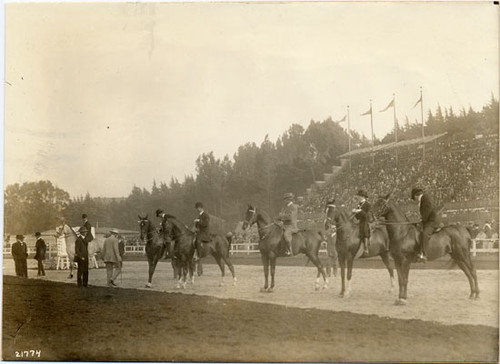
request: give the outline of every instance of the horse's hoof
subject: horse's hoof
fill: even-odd
[[[237,280],[235,277],[233,280],[233,286],[236,286],[237,282]]]
[[[151,288],[152,286],[152,284],[151,283],[147,283],[145,286],[145,288]]]
[[[316,285],[315,287],[315,291],[319,291],[320,289],[319,285]]]
[[[267,293],[271,293],[275,290],[273,288],[268,288]]]
[[[223,287],[224,285],[224,284],[222,281],[220,284],[219,282],[219,287]]]
[[[401,306],[403,306],[407,304],[407,303],[406,299],[400,298],[399,298],[395,301],[394,305]]]
[[[322,288],[324,290],[326,290],[328,287],[329,286],[325,284]]]
[[[260,290],[261,293],[266,293],[267,292],[267,288],[261,287]]]

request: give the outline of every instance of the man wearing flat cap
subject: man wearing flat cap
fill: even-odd
[[[366,191],[359,189],[356,195],[358,202],[357,207],[353,209],[353,213],[356,218],[359,222],[359,233],[360,243],[364,245],[363,257],[367,257],[369,254],[369,248],[370,230],[369,223],[372,212],[371,209],[371,205],[368,201],[368,195]]]
[[[284,228],[284,238],[287,244],[287,251],[284,253],[288,256],[291,256],[293,254],[292,249],[292,243],[293,233],[299,232],[298,231],[297,221],[298,217],[298,206],[293,201],[294,197],[293,193],[285,193],[283,198],[285,203],[285,205],[282,209],[279,214],[279,219],[283,222]]]
[[[12,256],[14,260],[15,266],[16,276],[23,277],[27,278],[28,274],[27,273],[27,262],[28,252],[26,243],[24,241],[24,235],[16,235],[16,242],[12,244],[11,251]]]
[[[426,261],[425,248],[430,238],[430,236],[439,225],[440,221],[433,204],[429,195],[425,194],[421,188],[413,188],[411,192],[411,199],[418,203],[420,212],[423,229],[420,235],[420,250],[418,258],[419,261],[424,262]]]
[[[103,261],[105,262],[107,275],[107,283],[108,287],[115,287],[117,286],[115,282],[116,278],[120,275],[121,271],[121,262],[122,260],[119,249],[119,243],[118,239],[119,233],[116,229],[110,229],[111,236],[105,239],[101,253]]]

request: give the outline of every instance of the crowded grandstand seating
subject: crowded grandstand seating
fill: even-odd
[[[401,202],[408,201],[411,188],[415,186],[421,187],[433,196],[437,205],[478,201],[484,209],[485,200],[488,206],[498,206],[499,191],[498,172],[498,135],[477,135],[470,137],[460,137],[443,134],[424,144],[417,142],[403,144],[396,148],[393,143],[373,153],[369,152],[359,153],[350,156],[350,163],[345,163],[341,170],[324,187],[311,191],[303,206],[303,211],[307,213],[316,212],[323,209],[327,199],[334,197],[341,203],[351,206],[352,198],[358,188],[365,189],[373,198],[392,192],[395,199]]]

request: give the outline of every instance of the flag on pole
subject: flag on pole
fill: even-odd
[[[344,117],[340,120],[334,122],[337,123],[341,123],[346,121],[346,117],[347,117],[345,114]]]
[[[370,105],[370,109],[364,113],[362,114],[361,115],[361,116],[370,115],[372,114],[372,108]]]
[[[420,97],[412,108],[415,108],[418,104],[422,102],[422,94]]]
[[[393,98],[389,104],[388,103],[387,107],[382,110],[380,110],[380,112],[384,112],[388,110],[389,108],[394,107],[394,96]]]

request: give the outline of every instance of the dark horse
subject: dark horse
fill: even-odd
[[[180,268],[187,267],[192,275],[192,259],[194,252],[194,246],[193,242],[195,233],[182,223],[174,216],[170,215],[165,215],[168,223],[167,228],[172,238],[175,242],[174,256],[178,258]],[[211,235],[211,242],[204,242],[200,258],[206,257],[209,254],[213,256],[217,263],[221,271],[221,279],[220,286],[224,286],[225,264],[229,267],[233,278],[233,284],[237,284],[233,265],[229,257],[230,244],[226,237],[219,235]],[[184,280],[183,284],[185,288],[186,276],[184,273]]]
[[[390,199],[390,194],[379,198],[374,207],[375,214],[377,218],[384,216],[390,242],[390,252],[394,260],[398,274],[399,288],[399,297],[394,304],[401,305],[406,304],[407,296],[407,288],[410,266],[413,261],[415,261],[417,253],[416,248],[419,243],[419,237],[420,233],[417,228],[415,223],[410,222],[403,213]],[[470,248],[472,241],[469,232],[465,227],[458,225],[451,225],[442,228],[437,232],[432,235],[425,249],[428,260],[434,260],[449,253],[455,263],[463,270],[469,281],[471,291],[470,296],[471,299],[479,297],[479,290],[475,268],[473,266],[470,254]]]
[[[149,274],[148,283],[146,284],[146,288],[152,288],[152,279],[156,266],[158,262],[163,256],[167,247],[167,245],[164,240],[162,236],[156,230],[153,226],[147,215],[143,217],[139,215],[140,238],[143,242],[144,238],[146,241],[146,245],[145,249],[148,261],[149,269]],[[174,265],[173,261],[172,263],[173,267]]]
[[[336,246],[339,263],[341,270],[342,288],[340,293],[340,297],[346,297],[350,296],[352,271],[354,259],[359,257],[362,253],[361,243],[359,237],[359,229],[358,225],[353,223],[351,218],[343,207],[338,207],[333,203],[326,206],[326,224],[335,224],[337,233]],[[385,227],[378,227],[373,230],[370,237],[369,252],[368,257],[380,256],[389,273],[391,286],[390,291],[394,288],[394,277],[393,268],[390,266],[388,244],[388,235]],[[347,289],[345,283],[345,270],[347,264]]]
[[[250,226],[256,223],[258,227],[259,238],[259,247],[264,268],[265,284],[261,291],[266,292],[272,292],[275,284],[275,272],[276,260],[278,256],[284,256],[286,247],[283,235],[283,228],[277,223],[273,221],[267,213],[261,210],[257,211],[256,209],[249,205],[246,214],[242,229],[246,230]],[[328,281],[326,277],[324,268],[318,256],[319,249],[321,245],[321,242],[325,240],[321,232],[317,232],[310,230],[303,230],[293,235],[292,243],[292,252],[294,256],[300,253],[305,254],[309,259],[318,269],[318,273],[316,281],[316,288],[319,288],[319,276],[322,275],[324,282],[324,288],[327,288]],[[269,274],[269,266],[271,269],[271,285],[269,286],[268,278]]]

